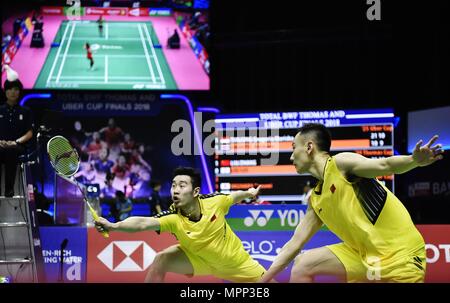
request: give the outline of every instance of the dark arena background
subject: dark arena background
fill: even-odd
[[[291,160],[292,143],[299,127],[307,123],[321,123],[329,128],[332,138],[330,154],[353,152],[372,159],[412,154],[418,140],[426,142],[434,135],[440,135],[436,142],[442,145],[443,159],[429,166],[416,168],[403,174],[379,176],[378,180],[398,197],[425,241],[426,259],[425,284],[432,285],[450,283],[450,65],[450,28],[448,24],[449,1],[394,1],[380,0],[263,2],[259,1],[197,0],[74,0],[26,0],[2,2],[2,89],[0,119],[7,120],[5,80],[16,75],[23,85],[18,105],[29,108],[32,114],[32,138],[24,146],[19,158],[13,194],[6,194],[5,169],[1,166],[0,199],[0,282],[29,286],[45,284],[49,292],[57,285],[76,284],[81,291],[95,283],[119,283],[140,288],[122,289],[130,296],[147,289],[142,284],[158,253],[179,242],[173,234],[144,231],[134,233],[112,232],[107,239],[95,230],[93,218],[77,187],[55,173],[47,153],[48,139],[58,135],[66,137],[80,156],[80,166],[74,178],[83,185],[87,199],[99,215],[113,222],[121,221],[120,200],[124,198],[131,207],[126,215],[145,217],[155,216],[155,184],[160,184],[161,212],[171,206],[172,171],[179,166],[195,167],[202,175],[201,194],[219,192],[227,194],[261,185],[259,197],[246,199],[230,208],[226,220],[252,258],[267,270],[307,213],[307,200],[318,181],[310,174],[298,174]],[[211,275],[188,275],[168,273],[164,281],[171,284],[159,285],[176,302],[187,300],[181,294],[186,288],[220,290],[224,287],[245,287]],[[295,293],[290,282],[292,262],[274,278],[279,284],[244,285],[271,289],[270,298],[254,297],[260,301],[273,302],[286,290]],[[343,241],[324,224],[304,247],[302,252]],[[336,287],[337,278],[325,274],[316,276],[314,287]],[[11,140],[11,129],[1,122],[0,140]],[[234,297],[253,302],[251,296]],[[226,300],[217,294],[211,301]]]

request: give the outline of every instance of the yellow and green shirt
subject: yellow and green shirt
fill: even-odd
[[[394,194],[375,178],[371,179],[363,178],[355,178],[354,182],[348,181],[338,169],[334,157],[329,157],[324,173],[324,180],[318,183],[311,196],[311,205],[324,224],[345,243],[358,252],[363,262],[371,257],[376,257],[387,263],[402,257],[424,246],[424,240],[413,223],[409,214],[404,206]]]

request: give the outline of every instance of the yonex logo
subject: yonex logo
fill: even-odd
[[[98,259],[108,267],[111,271],[118,272],[123,272],[144,271],[151,265],[155,257],[156,253],[152,248],[142,241],[113,241],[97,255]]]
[[[248,227],[253,226],[255,222],[256,222],[258,226],[265,226],[268,222],[272,215],[274,211],[272,210],[248,210],[251,215],[251,217],[246,217],[244,220],[244,224]]]

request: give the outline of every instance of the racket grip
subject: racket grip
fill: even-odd
[[[90,211],[92,215],[94,220],[97,221],[99,220],[99,217],[95,210],[92,208],[90,204],[87,204]],[[109,238],[109,233],[106,231],[102,231],[101,233],[105,238]]]

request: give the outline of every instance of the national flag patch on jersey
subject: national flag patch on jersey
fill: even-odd
[[[214,214],[211,219],[210,222],[212,222],[216,219],[216,215]]]
[[[335,185],[333,183],[331,187],[330,186],[330,190],[334,195],[334,193],[336,189]]]

